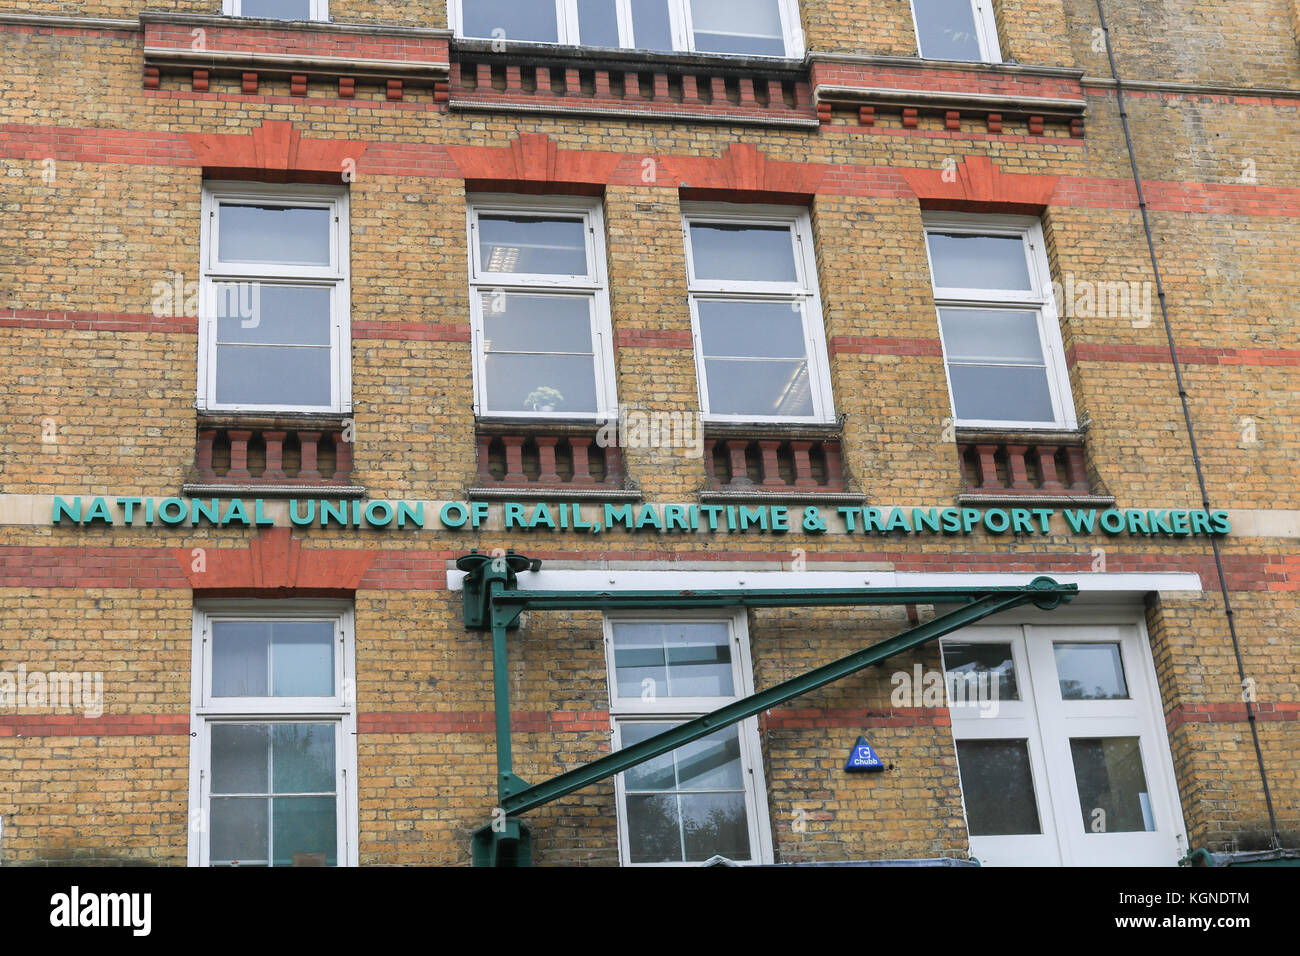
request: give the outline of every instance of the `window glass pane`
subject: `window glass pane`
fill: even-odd
[[[480,215],[478,221],[480,268],[485,273],[544,274],[585,276],[589,273],[585,243],[584,220],[569,218],[544,218],[503,215]]]
[[[717,414],[746,414],[761,418],[781,416],[812,416],[813,408],[806,363],[802,361],[740,361],[728,359],[711,359],[706,361],[710,411]]]
[[[740,746],[737,726],[733,725],[708,736],[687,744],[674,751],[677,769],[678,789],[694,791],[719,790],[744,790],[743,771],[740,758]]]
[[[682,817],[685,848],[684,860],[690,862],[702,862],[717,854],[732,860],[747,860],[751,857],[744,794],[735,792],[728,793],[683,794],[678,797]]]
[[[632,624],[616,625],[614,640],[615,669],[618,697],[638,698],[644,695],[657,698],[659,693],[668,694],[666,655],[660,625]]]
[[[678,809],[678,796],[674,793],[628,794],[626,798],[626,812],[631,863],[650,863],[679,862],[682,858],[681,827]]]
[[[1005,366],[949,365],[949,371],[957,417],[961,419],[1050,423],[1055,421],[1046,372],[1044,368]]]
[[[331,312],[332,288],[317,286],[286,286],[252,282],[213,283],[214,300],[210,305],[215,309],[218,342],[223,344],[330,345],[332,320]]]
[[[331,350],[326,347],[293,348],[264,346],[232,346],[217,347],[216,401],[221,404],[312,406],[329,406],[331,402]]]
[[[736,357],[806,359],[806,348],[802,307],[798,301],[772,302],[700,299],[697,307],[703,351],[706,357]]]
[[[989,236],[969,234],[948,234],[931,232],[927,234],[936,288],[973,288],[1029,291],[1033,288],[1027,264],[1024,240],[1017,236]]]
[[[705,366],[710,412],[721,414],[749,414],[758,417],[789,416],[811,416],[814,411],[808,370],[802,310],[797,303],[699,300],[697,308]]]
[[[297,793],[332,793],[335,789],[335,724],[284,723],[272,725],[271,745],[272,749],[273,789],[276,794]]]
[[[705,624],[664,625],[664,636],[667,665],[667,694],[673,697],[711,697],[732,696],[734,691],[732,660],[725,627]]]
[[[991,692],[996,687],[996,699],[1012,701],[1019,699],[1015,668],[1010,644],[985,643],[943,642],[942,653],[951,698],[958,697],[953,685],[960,681],[966,693],[964,700],[991,699]],[[973,697],[973,693],[990,696]]]
[[[970,836],[1026,834],[1041,833],[1026,740],[963,740],[956,743],[960,776]]]
[[[1130,697],[1125,678],[1119,645],[1115,643],[1058,643],[1053,645],[1061,693],[1063,700],[1087,700],[1126,699]]]
[[[1071,749],[1085,832],[1138,832],[1155,830],[1150,798],[1143,770],[1138,737],[1127,738],[1071,739]]]
[[[328,866],[337,866],[337,799],[331,797],[278,797],[273,800],[273,841],[275,866],[308,865],[320,865],[320,858]]]
[[[227,865],[236,861],[241,865],[266,865],[269,859],[268,800],[264,798],[214,797],[210,800],[209,829],[209,858],[212,865]]]
[[[488,403],[492,412],[520,411],[570,413],[595,412],[597,408],[594,359],[591,355],[581,356],[534,354],[488,354],[485,363]]]
[[[257,621],[218,621],[212,623],[212,696],[217,697],[254,697],[268,695],[268,673],[267,656],[270,637],[270,623]]]
[[[620,47],[616,0],[577,0],[579,24],[579,41],[583,46]]]
[[[626,809],[632,862],[700,862],[718,854],[734,859],[747,859],[751,856],[745,799],[745,777],[740,759],[739,728],[733,725],[625,772]],[[619,726],[623,748],[669,729],[671,724],[626,723]]]
[[[218,621],[213,623],[213,664],[212,693],[214,697],[293,696],[335,696],[335,680],[333,650],[334,621]]]
[[[591,325],[592,298],[588,296],[515,294],[498,291],[484,291],[481,296],[484,333],[484,350],[490,353],[517,352],[559,352],[591,354],[593,349]]]
[[[635,48],[644,50],[661,51],[672,51],[673,45],[668,0],[630,0]]]
[[[331,697],[335,695],[334,642],[334,623],[330,621],[284,621],[275,623],[272,651],[272,695],[279,697]]]
[[[757,226],[690,223],[690,232],[695,279],[778,282],[798,282],[791,229],[783,226]]]
[[[268,793],[268,744],[269,724],[229,724],[219,723],[211,726],[211,794]]]
[[[558,30],[554,0],[461,0],[462,34],[467,37],[504,39],[517,41],[558,42]]]
[[[982,60],[979,46],[971,0],[913,0],[917,30],[920,40],[920,55],[925,58],[972,61]]]
[[[219,207],[218,256],[220,261],[230,263],[262,263],[328,266],[330,262],[330,225],[331,209],[327,207],[302,207],[267,205],[248,205],[222,202]]]
[[[272,19],[285,19],[306,20],[311,19],[310,0],[241,0],[240,15],[247,17],[256,17]]]
[[[674,754],[670,752],[641,763],[625,772],[624,779],[626,789],[641,791],[674,790],[676,780]],[[647,723],[635,722],[620,724],[621,747],[626,748],[670,729],[674,725],[666,723]]]
[[[614,626],[615,671],[619,697],[656,700],[677,697],[727,697],[735,694],[731,653],[727,626],[721,623],[693,622],[655,624],[626,622]]]
[[[939,312],[944,338],[945,351],[949,362],[967,362],[992,365],[1044,365],[1037,311],[941,308]]]
[[[786,52],[780,16],[779,0],[690,0],[696,51],[704,52],[774,56],[784,56]]]

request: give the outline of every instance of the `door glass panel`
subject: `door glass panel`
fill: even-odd
[[[1063,700],[1099,700],[1126,699],[1130,696],[1125,679],[1120,648],[1117,643],[1058,643],[1053,645],[1061,695]]]
[[[1011,647],[1010,643],[982,643],[942,642],[942,652],[950,698],[957,698],[954,688],[959,681],[965,690],[965,700],[994,699],[1011,701],[1020,700]],[[974,697],[975,692],[982,697]]]
[[[1139,737],[1071,739],[1070,743],[1084,829],[1087,833],[1104,833],[1152,831],[1156,828],[1142,762]]]
[[[957,740],[959,772],[966,811],[970,836],[1038,834],[1041,830],[1026,740]]]

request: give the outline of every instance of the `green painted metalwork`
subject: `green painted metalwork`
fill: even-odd
[[[519,815],[770,708],[997,613],[1031,603],[1047,611],[1073,599],[1078,585],[1063,585],[1043,576],[1022,587],[950,588],[886,588],[659,591],[644,590],[615,592],[518,590],[517,574],[526,569],[539,570],[540,562],[515,554],[488,556],[475,552],[458,559],[457,566],[468,573],[462,585],[466,628],[492,631],[493,643],[499,808],[501,819],[473,834],[474,865],[527,865],[531,857],[531,839]],[[953,610],[845,657],[724,707],[532,787],[513,774],[510,734],[510,711],[506,636],[525,608],[536,610],[894,605],[903,604],[957,605]]]

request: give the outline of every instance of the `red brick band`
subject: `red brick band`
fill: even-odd
[[[1244,702],[1222,704],[1178,705],[1166,714],[1167,729],[1171,732],[1185,724],[1208,723],[1241,723],[1249,720]],[[1300,721],[1300,703],[1288,702],[1258,702],[1253,704],[1257,722],[1287,722]]]
[[[1300,366],[1300,350],[1247,348],[1205,347],[1179,347],[1178,352],[1179,364],[1202,365],[1280,367]],[[1170,353],[1167,347],[1122,345],[1109,343],[1078,343],[1069,347],[1066,352],[1067,362],[1071,367],[1080,361],[1150,364],[1170,364]]]
[[[0,713],[0,737],[85,736],[188,736],[190,732],[190,719],[188,715],[106,714],[95,719],[76,715],[24,715]]]
[[[189,589],[192,585],[178,558],[195,546],[182,548],[82,547],[0,547],[0,588],[50,588]],[[1095,559],[1091,552],[1008,553],[820,551],[807,557],[808,562],[858,562],[886,564],[901,572],[996,573],[1089,573]],[[365,551],[371,562],[356,586],[357,590],[443,590],[446,586],[446,562],[463,551],[466,546],[452,550],[376,549]],[[1296,555],[1224,555],[1223,560],[1230,588],[1239,591],[1300,591],[1300,556]],[[1108,572],[1190,572],[1199,574],[1206,590],[1218,589],[1213,559],[1209,554],[1112,553],[1107,559]],[[529,548],[529,556],[552,561],[597,560],[628,561],[663,560],[663,551],[645,550],[587,552]],[[749,551],[710,551],[674,552],[675,560],[768,562],[778,571],[787,559],[785,552],[762,554]],[[333,550],[348,558],[358,553],[352,549],[302,548],[303,556],[328,555]],[[228,550],[247,555],[247,544],[236,549],[208,548],[208,555]],[[217,589],[235,587],[223,577]],[[259,587],[255,584],[237,586],[246,591]],[[334,589],[351,584],[335,581]]]
[[[98,718],[69,715],[0,714],[0,737],[189,736],[191,719],[186,714],[106,714]],[[760,718],[764,730],[948,727],[952,724],[947,708],[906,708],[800,708],[772,709]],[[493,711],[459,711],[451,712],[386,712],[358,714],[357,723],[360,734],[493,734],[495,725]],[[519,733],[601,733],[609,730],[609,712],[602,710],[584,711],[519,711],[512,713],[512,729]],[[1248,719],[1243,703],[1178,705],[1165,716],[1170,733],[1181,725],[1203,723],[1242,723]],[[1258,722],[1300,722],[1300,703],[1262,702],[1254,705]]]
[[[768,161],[759,150],[734,146],[718,157],[696,157],[624,155],[592,151],[554,149],[553,144],[524,141],[520,147],[482,147],[408,143],[370,143],[356,142],[366,150],[356,166],[358,174],[416,176],[462,179],[467,175],[487,176],[486,185],[541,183],[579,185],[653,186],[670,176],[689,175],[692,188],[721,195],[806,197],[811,194],[916,199],[904,175],[910,168]],[[0,125],[0,156],[5,158],[201,168],[202,164],[183,133],[11,124]],[[1275,188],[1237,184],[1145,181],[1147,204],[1157,210],[1182,213],[1300,218],[1300,188]],[[1136,209],[1136,192],[1131,179],[1060,176],[1050,197],[1052,206]],[[648,185],[642,177],[644,158],[657,162],[665,173]],[[1043,177],[1025,176],[1035,188]]]

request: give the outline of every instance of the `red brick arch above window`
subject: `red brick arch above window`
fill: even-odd
[[[260,127],[244,134],[187,134],[186,139],[209,178],[248,179],[267,182],[345,183],[345,173],[355,173],[368,144],[358,141],[323,139],[305,139],[289,121],[264,121]]]
[[[377,553],[365,550],[303,549],[301,541],[293,538],[289,528],[266,529],[258,538],[249,541],[247,549],[218,548],[176,549],[174,553],[193,589],[214,596],[271,596],[277,592],[292,592],[296,595],[319,595],[355,592]]]
[[[509,145],[502,147],[474,146],[448,146],[447,151],[469,190],[599,195],[613,178],[615,169],[623,159],[619,154],[560,149],[544,133],[521,133]]]
[[[720,157],[665,157],[663,162],[667,169],[663,175],[680,188],[683,199],[752,202],[757,201],[801,205],[809,203],[820,187],[828,168],[822,164],[770,160],[761,150],[749,143],[734,143],[729,145]]]
[[[963,162],[936,169],[924,168],[904,168],[900,172],[925,209],[977,212],[1038,215],[1049,205],[1059,177],[1038,175],[1005,173],[987,157],[969,156]]]

